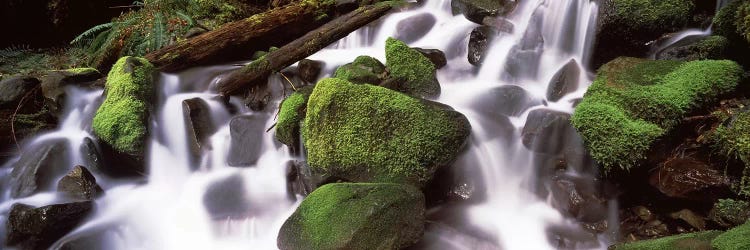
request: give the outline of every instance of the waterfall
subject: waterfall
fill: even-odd
[[[309,58],[326,62],[321,77],[330,76],[336,67],[352,61],[359,55],[368,55],[385,62],[384,50],[386,38],[399,36],[404,24],[418,25],[409,18],[423,16],[435,22],[424,27],[425,33],[411,39],[409,46],[442,50],[447,54],[448,65],[437,73],[443,92],[436,101],[448,104],[468,118],[474,128],[467,147],[453,167],[468,176],[467,188],[475,190],[484,197],[465,204],[449,204],[428,211],[428,218],[437,222],[428,228],[425,237],[434,242],[418,245],[425,249],[554,249],[558,248],[605,249],[610,240],[607,233],[597,234],[586,233],[578,220],[563,213],[553,200],[553,176],[567,176],[595,186],[596,168],[584,159],[569,158],[566,166],[551,172],[556,166],[553,155],[563,154],[560,150],[583,151],[582,144],[566,128],[554,136],[533,138],[530,146],[524,143],[524,127],[546,115],[569,116],[592,81],[592,73],[584,67],[590,60],[598,8],[594,0],[521,0],[516,10],[506,20],[514,25],[512,31],[500,34],[492,41],[482,66],[478,68],[467,61],[469,33],[478,26],[460,15],[452,16],[450,0],[429,0],[414,8],[390,14],[372,25],[364,27]],[[275,113],[283,95],[285,82],[281,76],[272,76],[269,80],[273,97],[265,111],[252,111],[234,96],[229,102],[236,114],[216,99],[214,84],[236,65],[195,68],[176,74],[161,74],[157,86],[159,90],[146,159],[149,174],[146,180],[110,179],[103,175],[95,174],[107,194],[96,201],[97,208],[87,221],[55,244],[54,249],[80,237],[96,237],[99,245],[107,249],[275,249],[278,229],[304,198],[288,194],[287,175],[289,163],[305,159],[295,155],[274,139],[273,130],[266,132],[275,122]],[[101,92],[70,88],[64,118],[59,129],[36,138],[28,146],[59,138],[65,138],[73,149],[80,148],[85,138],[91,138],[91,118],[99,104]],[[204,151],[198,160],[192,162],[185,133],[182,102],[196,97],[209,104],[212,123],[217,131],[209,138],[211,150]],[[259,146],[258,160],[246,167],[229,166],[231,121],[235,116],[246,116],[258,123],[252,129],[262,134],[255,143]],[[512,114],[498,115],[481,107],[488,93],[511,87],[528,97],[529,102],[490,100],[490,104],[499,103],[516,107]],[[13,199],[4,190],[0,202],[0,214],[6,214],[12,204],[20,202],[35,205],[51,204],[60,200],[50,189],[27,198]],[[562,96],[549,100],[548,91],[562,68],[574,68],[569,79],[576,79]],[[72,157],[67,167],[86,164],[78,150],[70,150]],[[608,214],[617,207],[611,202],[599,212],[611,221],[615,218]],[[533,145],[555,149],[555,153],[539,153]],[[241,213],[222,211],[236,206]],[[7,176],[10,172],[6,166],[0,176]],[[8,218],[0,217],[3,225]]]

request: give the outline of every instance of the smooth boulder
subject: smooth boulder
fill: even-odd
[[[96,179],[89,171],[89,170],[82,166],[76,166],[58,182],[57,190],[67,196],[70,197],[81,200],[92,200],[104,194],[103,189],[97,184]]]
[[[50,205],[37,208],[28,205],[17,203],[12,206],[8,218],[7,225],[8,235],[6,244],[9,246],[15,246],[21,249],[46,249],[60,238],[71,231],[84,220],[89,213],[94,207],[94,203],[90,201]]]

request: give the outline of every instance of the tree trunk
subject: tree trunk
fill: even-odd
[[[348,35],[348,34],[369,23],[376,20],[387,13],[392,7],[387,4],[376,4],[362,7],[337,18],[293,41],[240,69],[233,72],[223,81],[219,83],[219,91],[225,95],[229,95],[241,93],[241,91],[257,84],[265,84],[269,75],[311,55],[332,43]]]
[[[285,44],[328,21],[335,11],[335,1],[300,1],[295,3],[261,13],[242,20],[230,23],[216,29],[147,54],[146,58],[162,71],[173,72],[195,66],[213,64],[230,61],[250,58],[255,51],[267,50],[273,46],[280,46]]]

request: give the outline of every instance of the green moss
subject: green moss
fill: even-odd
[[[385,66],[375,58],[367,56],[359,56],[351,63],[346,64],[337,68],[332,77],[359,84],[369,84],[378,85],[385,77]]]
[[[386,65],[390,71],[391,77],[404,80],[407,83],[403,85],[402,92],[412,95],[422,97],[435,97],[440,94],[440,86],[436,78],[436,71],[435,67],[430,60],[418,51],[409,47],[403,42],[393,38],[388,38],[386,42]]]
[[[712,247],[717,250],[744,250],[750,248],[750,223],[746,223],[719,235],[712,242]]]
[[[737,31],[739,35],[745,39],[745,41],[750,42],[750,1],[744,1],[741,6],[739,6],[737,10],[735,23],[737,27]]]
[[[73,69],[69,69],[65,70],[66,72],[77,75],[88,74],[97,74],[99,73],[98,70],[97,70],[93,68],[71,68]]]
[[[641,27],[647,30],[661,29],[664,27],[680,27],[688,22],[691,13],[694,7],[692,1],[680,0],[615,0],[614,2],[617,18],[635,27]]]
[[[713,33],[719,35],[727,37],[731,41],[746,45],[750,40],[750,1],[740,0],[736,0],[728,4],[715,15],[713,22]]]
[[[750,204],[746,201],[737,200],[729,199],[719,199],[714,205],[710,213],[709,218],[720,225],[725,226],[732,226],[744,224],[748,220],[748,216],[750,216]]]
[[[464,116],[459,113],[434,107],[418,99],[384,88],[365,84],[360,85],[334,78],[328,78],[320,81],[316,86],[307,104],[307,113],[302,130],[305,145],[308,151],[308,162],[312,170],[326,175],[347,179],[352,181],[410,183],[420,186],[424,185],[432,176],[437,167],[446,165],[453,160],[470,132],[470,126]]]
[[[94,133],[102,140],[111,145],[115,150],[132,155],[142,155],[146,141],[149,115],[148,110],[153,91],[153,76],[155,69],[153,65],[145,59],[133,57],[122,57],[113,67],[108,76],[105,88],[106,98],[96,113],[92,124]]]
[[[718,95],[732,91],[738,83],[743,73],[741,67],[732,61],[694,61],[685,63],[674,61],[655,61],[632,58],[619,58],[601,67],[596,79],[585,95],[582,103],[578,105],[572,119],[573,124],[584,139],[593,157],[608,171],[615,167],[628,170],[642,160],[653,141],[675,127],[683,116],[690,111],[716,99]]]
[[[313,192],[304,200],[290,218],[285,222],[280,231],[278,245],[280,249],[401,249],[414,243],[421,238],[423,231],[425,201],[421,191],[409,185],[365,183],[337,183],[324,185]]]
[[[750,112],[746,110],[738,112],[734,117],[729,117],[725,123],[715,129],[711,136],[714,146],[724,155],[730,158],[739,159],[745,164],[745,168],[739,186],[737,187],[739,195],[750,196],[750,166],[750,139]]]
[[[675,249],[688,250],[705,250],[711,248],[711,241],[722,233],[719,231],[704,231],[702,232],[690,233],[671,236],[648,240],[639,241],[631,243],[616,245],[609,249],[616,250],[671,250]]]
[[[282,101],[276,125],[275,137],[284,144],[290,146],[295,147],[297,143],[299,136],[300,123],[304,120],[306,107],[309,96],[312,92],[313,87],[310,86],[299,89]]]
[[[722,36],[709,36],[695,44],[696,52],[696,56],[695,60],[716,59],[724,58],[729,47],[729,43],[728,39]]]

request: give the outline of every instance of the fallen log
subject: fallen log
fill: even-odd
[[[268,78],[274,71],[278,71],[287,67],[292,64],[309,56],[329,45],[361,27],[383,16],[392,8],[387,2],[361,7],[357,9],[337,18],[293,41],[292,42],[233,72],[219,83],[218,90],[224,95],[228,95],[239,94],[243,90],[259,84],[265,84]]]
[[[162,71],[173,72],[195,66],[213,64],[230,61],[247,59],[256,51],[262,51],[274,46],[281,46],[295,39],[316,28],[330,20],[336,10],[336,1],[328,1],[308,0],[294,3],[258,14],[245,19],[230,23],[200,35],[174,44],[148,54],[145,57]]]

